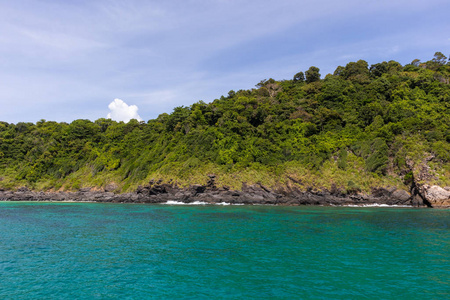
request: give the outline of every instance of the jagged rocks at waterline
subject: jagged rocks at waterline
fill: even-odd
[[[0,191],[0,200],[7,201],[58,201],[132,203],[165,203],[169,201],[176,201],[186,203],[198,202],[207,204],[230,203],[228,204],[267,205],[373,205],[377,204],[407,206],[426,206],[426,201],[420,201],[414,196],[405,191],[392,188],[374,188],[370,194],[359,193],[355,194],[346,194],[337,190],[331,191],[326,190],[318,191],[309,189],[304,191],[288,186],[280,186],[275,189],[271,189],[261,184],[253,185],[243,184],[242,190],[232,190],[226,187],[216,187],[213,176],[205,185],[193,185],[183,188],[173,184],[152,181],[147,185],[141,186],[133,193],[116,194],[109,191],[100,191],[87,188],[83,188],[76,192],[40,192],[32,191],[26,188],[21,188],[15,191]],[[423,193],[432,207],[448,206],[448,198],[444,199],[450,192],[442,188],[430,187]],[[431,199],[439,199],[434,201]]]

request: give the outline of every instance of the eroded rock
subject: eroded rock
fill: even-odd
[[[439,186],[435,185],[429,186],[431,185],[424,185],[420,188],[422,193],[422,195],[425,199],[425,200],[429,202],[432,207],[450,207],[450,191],[447,190]]]

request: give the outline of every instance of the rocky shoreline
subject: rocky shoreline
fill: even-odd
[[[229,204],[264,205],[309,205],[342,206],[354,205],[358,206],[373,205],[392,205],[418,207],[450,207],[450,191],[437,186],[428,186],[414,187],[410,193],[406,191],[393,188],[374,188],[370,194],[356,193],[344,193],[338,190],[330,190],[317,191],[310,189],[303,191],[289,185],[280,187],[276,189],[270,189],[261,184],[253,185],[244,184],[241,190],[232,190],[225,187],[216,187],[213,174],[206,185],[194,185],[184,188],[179,187],[173,184],[151,181],[148,185],[139,187],[134,193],[115,193],[107,189],[100,191],[89,188],[83,188],[76,192],[40,192],[32,191],[24,187],[14,191],[0,191],[0,201],[59,201],[119,203],[163,203],[172,202],[215,204],[225,203]]]

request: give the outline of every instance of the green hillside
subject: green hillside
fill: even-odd
[[[239,189],[243,182],[250,184],[259,182],[271,187],[293,183],[303,188],[323,189],[338,188],[344,191],[369,191],[372,187],[389,186],[408,189],[413,177],[442,186],[450,186],[450,63],[442,53],[437,52],[432,60],[421,63],[418,59],[404,66],[394,61],[378,63],[370,66],[364,61],[351,62],[321,79],[320,70],[314,67],[296,74],[292,80],[263,80],[252,90],[230,91],[227,95],[208,103],[200,101],[188,107],[176,107],[171,114],[161,114],[157,119],[141,122],[133,120],[128,123],[116,122],[108,119],[88,120],[76,120],[69,124],[42,120],[36,123],[24,123],[10,124],[0,121],[0,188],[10,189],[25,185],[36,190],[74,190],[83,187],[104,187],[109,184],[115,185],[117,192],[130,191],[152,179],[171,180],[182,186],[195,183],[205,183],[209,173],[217,174],[217,184]]]

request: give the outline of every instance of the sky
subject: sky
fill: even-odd
[[[69,0],[0,0],[0,120],[10,123],[46,121],[70,122],[77,119],[95,120],[106,117],[126,121],[132,118],[145,121],[156,118],[160,113],[170,113],[176,106],[188,106],[200,100],[211,102],[231,90],[250,89],[264,79],[273,78],[277,80],[292,79],[293,75],[312,66],[318,67],[323,78],[327,73],[333,73],[337,66],[362,59],[371,64],[392,60],[406,64],[417,58],[423,61],[431,60],[436,50],[450,56],[450,1],[446,0],[340,0],[279,0],[275,1],[255,0]]]

